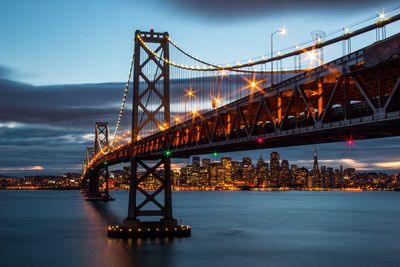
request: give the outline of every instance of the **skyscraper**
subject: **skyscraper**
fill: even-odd
[[[192,159],[192,163],[194,169],[195,167],[195,169],[200,167],[200,157],[198,156],[193,156]]]
[[[287,187],[291,186],[290,177],[289,163],[288,160],[282,160],[281,164],[281,168],[279,178],[280,176],[279,183],[280,187]]]
[[[232,169],[231,158],[229,157],[222,157],[221,160],[221,164],[224,170],[225,170],[224,173],[223,178],[224,182],[229,184],[232,183]]]
[[[273,187],[279,187],[279,178],[280,168],[280,164],[279,159],[280,161],[280,156],[278,152],[272,152],[270,155],[270,182],[271,180],[270,186]]]
[[[311,171],[308,183],[308,188],[312,188],[314,187],[318,188],[322,188],[321,177],[321,176],[318,163],[317,151],[315,148],[314,154],[314,158],[313,167]]]
[[[244,157],[242,160],[242,175],[246,185],[253,186],[255,185],[254,169],[252,163],[252,161],[250,157]]]
[[[261,156],[260,156],[257,162],[256,170],[257,184],[259,186],[268,186],[268,165]]]

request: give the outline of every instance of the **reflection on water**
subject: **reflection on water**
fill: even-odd
[[[400,250],[400,194],[393,192],[364,192],[360,193],[340,192],[174,192],[174,211],[177,218],[192,226],[192,234],[191,238],[175,239],[128,240],[110,239],[106,237],[106,225],[122,221],[126,217],[128,196],[127,192],[112,192],[116,202],[96,203],[86,203],[77,191],[1,191],[0,196],[1,209],[0,216],[0,266],[168,266],[260,266],[398,266],[397,255]]]

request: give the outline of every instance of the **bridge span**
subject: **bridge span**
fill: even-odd
[[[388,37],[381,35],[385,26],[398,20],[399,15],[366,27],[332,40],[318,40],[310,46],[274,58],[240,64],[222,66],[206,62],[190,55],[175,44],[167,33],[145,32],[136,31],[135,36],[135,49],[128,81],[114,136],[110,142],[107,123],[96,123],[96,138],[94,148],[88,148],[83,168],[83,184],[88,200],[110,200],[107,187],[102,195],[99,190],[99,176],[108,181],[108,166],[124,162],[130,162],[131,170],[128,216],[123,225],[108,228],[110,236],[126,237],[145,236],[141,231],[147,228],[150,236],[190,236],[190,227],[178,225],[172,214],[171,181],[171,158],[184,158],[193,155],[300,145],[343,141],[347,139],[364,139],[396,136],[400,134],[400,33]],[[323,48],[340,41],[348,47],[352,37],[372,30],[379,31],[379,40],[354,52],[348,51],[342,56],[327,63],[322,60]],[[133,81],[132,130],[122,135],[117,135],[132,74]],[[179,52],[191,60],[203,65],[197,66],[176,63],[170,56],[170,44]],[[266,69],[266,64],[277,62],[278,68],[286,58],[294,58],[292,71],[279,70],[272,73],[273,69]],[[161,183],[158,189],[150,192],[145,190],[143,185],[151,175]],[[303,53],[315,59],[317,65],[310,68],[300,68]],[[186,77],[180,76],[182,71],[201,73]],[[194,108],[192,101],[197,93],[198,106]],[[144,219],[152,216],[159,217],[159,221]],[[272,84],[270,77],[277,77],[278,83]],[[138,204],[138,194],[142,194],[145,198]],[[174,74],[170,69],[179,69]],[[154,208],[146,208],[150,203]],[[160,199],[161,191],[165,196]]]

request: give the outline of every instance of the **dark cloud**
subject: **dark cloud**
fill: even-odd
[[[24,175],[38,173],[38,171],[26,172],[17,171],[20,169],[29,169],[29,166],[40,166],[44,168],[43,173],[63,173],[67,171],[80,171],[79,165],[84,157],[85,147],[93,144],[92,135],[94,131],[95,121],[105,121],[111,123],[115,121],[118,114],[122,91],[124,87],[124,83],[87,84],[65,85],[35,86],[8,79],[14,73],[11,69],[0,66],[0,169],[16,169],[9,174]]]
[[[375,7],[379,9],[388,5],[396,3],[396,1],[390,0],[382,0],[378,1],[374,0],[354,0],[350,1],[344,0],[329,1],[319,0],[282,0],[278,1],[266,0],[251,0],[243,1],[221,0],[216,1],[214,0],[169,0],[168,4],[183,11],[187,11],[199,17],[205,17],[220,20],[228,18],[232,19],[236,17],[271,16],[286,14],[294,11],[298,12],[307,11],[311,13],[320,10],[328,14],[333,11],[350,12]],[[161,3],[161,0],[157,0],[155,1]],[[167,4],[163,0],[162,2],[166,5]]]
[[[3,66],[0,65],[0,79],[7,78],[9,78],[13,73],[13,72],[10,68]]]
[[[34,86],[3,78],[0,83],[0,170],[11,169],[15,168],[16,171],[11,171],[7,174],[22,175],[41,173],[63,173],[69,171],[80,171],[80,164],[83,159],[86,146],[93,144],[94,125],[96,121],[108,121],[113,128],[118,112],[124,85],[120,83]],[[348,167],[352,164],[365,169],[377,168],[376,162],[399,162],[400,138],[396,138],[357,141],[354,148],[348,149],[344,143],[318,145],[319,152],[321,164],[336,167],[341,164]],[[303,146],[277,149],[281,154],[281,159],[287,159],[292,163],[297,163],[301,166],[311,166],[314,146]],[[268,161],[271,150],[255,150],[232,153],[227,154],[235,159],[240,159],[245,156],[251,156],[254,162],[260,155]],[[127,109],[122,126],[127,129],[130,125],[130,102],[126,104]],[[0,73],[6,76],[13,71],[0,66]],[[33,166],[43,167],[43,171],[17,171],[25,169],[29,170]],[[176,96],[177,92],[172,89],[171,98],[180,99]],[[175,81],[171,80],[171,87],[175,87]],[[347,159],[354,159],[353,163]]]
[[[122,83],[69,85],[41,86],[34,86],[4,79],[0,79],[0,95],[2,95],[0,110],[0,121],[6,122],[13,121],[22,123],[49,124],[53,126],[65,126],[86,128],[90,125],[94,127],[95,120],[109,121],[114,120],[119,108],[119,104],[123,87]]]

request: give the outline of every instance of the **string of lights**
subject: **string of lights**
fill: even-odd
[[[362,29],[351,31],[351,29],[364,23],[372,20],[378,18],[377,23],[364,27],[367,28],[375,25],[378,27],[382,27],[387,23],[396,21],[400,19],[400,15],[396,15],[391,17],[388,16],[389,13],[400,9],[400,5],[388,9],[385,13],[384,11],[380,12],[375,15],[328,34],[325,37],[334,35],[342,31],[343,35],[326,41],[320,40],[315,44],[315,40],[305,42],[278,52],[277,56],[268,58],[264,55],[260,57],[256,57],[255,59],[250,58],[247,62],[242,64],[241,61],[231,61],[237,63],[231,64],[214,64],[190,54],[180,47],[170,38],[169,39],[172,45],[187,56],[201,64],[204,66],[193,66],[177,63],[174,61],[165,58],[159,55],[154,51],[138,36],[138,38],[145,48],[153,55],[168,64],[175,67],[187,70],[196,71],[220,71],[227,70],[237,72],[244,72],[243,68],[255,66],[284,59],[290,57],[312,51],[317,48],[321,48],[341,40],[341,38],[348,38],[352,35],[358,35],[357,31],[363,33]],[[300,48],[306,45],[310,45],[308,47]],[[288,51],[285,53],[282,51]],[[254,60],[260,58],[260,60]],[[262,71],[255,71],[258,72]]]
[[[116,126],[114,132],[113,137],[111,143],[111,147],[113,146],[114,142],[119,130],[120,125],[124,112],[126,101],[128,94],[130,81],[132,76],[134,61],[134,54],[133,52],[132,56],[129,73],[128,74],[128,79],[125,85],[124,92],[121,104],[120,111],[118,117]]]

